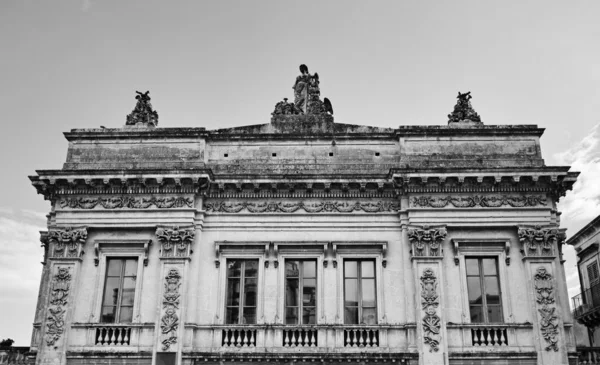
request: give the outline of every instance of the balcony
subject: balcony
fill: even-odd
[[[575,318],[581,323],[587,326],[595,326],[600,324],[600,284],[596,284],[587,289],[584,290],[579,294],[572,298]]]
[[[90,351],[101,352],[105,350],[109,352],[115,351],[124,352],[134,352],[146,350],[152,350],[153,343],[154,323],[134,323],[122,324],[100,323],[74,323],[71,328],[71,333],[75,334],[69,337],[71,351]]]
[[[600,365],[600,347],[577,347],[578,357],[578,365]]]
[[[534,344],[532,338],[533,325],[530,323],[493,323],[489,324],[485,323],[447,323],[449,351],[454,352],[465,352],[474,353],[483,351],[490,352],[531,351],[535,351]]]

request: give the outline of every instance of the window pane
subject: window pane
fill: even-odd
[[[480,282],[480,278],[478,277],[467,277],[468,292],[469,300],[470,304],[482,304],[482,296]]]
[[[120,280],[119,277],[108,277],[106,280],[104,296],[103,305],[117,305],[117,300],[118,300]]]
[[[491,322],[500,323],[498,322],[503,322],[502,317],[502,313],[501,306],[488,306],[488,321]]]
[[[121,275],[122,267],[122,260],[118,259],[109,259],[108,262],[107,276],[119,276]]]
[[[478,261],[480,260],[473,258],[465,258],[467,275],[470,275],[468,276],[474,275],[479,276],[479,270]]]
[[[482,264],[484,275],[497,275],[496,264],[496,260],[493,258],[486,258],[482,259]]]
[[[305,279],[303,282],[303,296],[302,300],[304,305],[310,306],[314,306],[315,305],[316,297],[316,279]]]
[[[298,277],[299,275],[299,265],[298,261],[294,261],[286,260],[285,267],[285,273],[286,277]]]
[[[316,311],[314,307],[306,307],[304,308],[303,309],[303,324],[315,324],[316,322]]]
[[[239,305],[240,293],[240,279],[229,279],[228,281],[227,292],[227,306],[235,306]]]
[[[228,307],[226,310],[226,324],[238,324],[239,322],[239,308],[237,307]]]
[[[137,259],[127,259],[125,262],[125,270],[124,275],[127,276],[133,276],[133,277],[137,276]]]
[[[485,284],[486,298],[487,304],[500,304],[500,291],[498,285],[498,281],[497,277],[494,276],[490,277],[485,277]]]
[[[255,279],[246,279],[245,282],[244,292],[245,296],[244,306],[256,306],[256,298],[257,284],[257,280]]]
[[[481,323],[484,321],[483,318],[482,307],[480,306],[470,306],[470,310],[471,320],[472,323]]]
[[[119,323],[130,323],[132,322],[133,312],[133,307],[121,307],[120,312],[120,318]]]
[[[245,263],[245,277],[257,277],[258,275],[258,260],[246,260]]]
[[[304,272],[303,274],[305,278],[312,278],[316,277],[316,262],[314,261],[306,261],[302,264],[304,264]]]
[[[108,306],[102,308],[101,318],[101,322],[106,323],[113,323],[115,322],[116,310],[117,306]]]
[[[256,322],[256,307],[244,307],[244,315],[243,319],[242,324],[255,324]]]
[[[374,307],[376,302],[375,293],[375,279],[362,279],[362,305],[366,307]]]
[[[344,322],[346,324],[358,324],[358,308],[354,307],[345,307]]]
[[[376,308],[363,308],[362,313],[362,319],[361,323],[363,323],[369,325],[375,324],[377,323],[376,312]]]
[[[374,267],[374,262],[372,261],[364,261],[362,262],[361,263],[361,276],[364,277],[373,277],[375,276]]]
[[[227,276],[228,278],[233,277],[240,277],[241,275],[241,262],[237,260],[228,260],[227,265]]]
[[[135,278],[130,277],[126,277],[123,281],[123,288],[121,301],[121,305],[131,306],[134,302],[135,290]]]
[[[288,306],[298,306],[298,279],[287,279],[285,305]]]
[[[344,264],[345,269],[344,273],[345,277],[357,277],[357,262],[355,261],[345,261]]]
[[[345,279],[345,306],[357,306],[358,304],[357,281],[357,279]]]
[[[286,314],[285,323],[288,324],[299,324],[298,321],[298,308],[296,307],[287,307],[286,310]]]

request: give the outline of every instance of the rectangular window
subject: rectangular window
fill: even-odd
[[[344,260],[344,320],[345,324],[365,324],[369,325],[377,323],[377,306],[376,293],[375,264],[375,260]]]
[[[312,324],[316,323],[316,260],[285,260],[285,323],[299,325]]]
[[[497,259],[488,257],[474,257],[465,259],[466,265],[468,293],[470,314],[472,323],[498,323],[503,322],[501,299]]]
[[[258,260],[246,260],[234,259],[227,261],[227,282],[226,305],[226,324],[256,324],[257,300],[258,266]]]
[[[590,285],[590,287],[594,286],[594,285],[598,284],[600,277],[597,262],[593,262],[587,266],[588,277]]]
[[[138,265],[137,258],[109,258],[107,261],[107,268],[102,305],[101,322],[106,323],[131,323],[133,316],[133,309]]]

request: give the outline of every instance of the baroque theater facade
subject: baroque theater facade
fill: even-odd
[[[294,85],[295,100],[277,103],[270,123],[217,130],[201,128],[157,128],[158,114],[153,110],[148,93],[138,93],[136,105],[123,128],[75,129],[64,134],[69,143],[66,162],[60,170],[38,170],[30,181],[51,205],[47,230],[40,235],[46,252],[29,358],[37,364],[205,364],[318,362],[323,363],[471,364],[574,364],[577,360],[561,250],[565,236],[559,225],[558,201],[572,186],[578,176],[566,167],[545,166],[539,140],[544,130],[534,125],[484,125],[471,106],[470,93],[460,94],[446,126],[401,126],[397,129],[334,123],[332,103],[320,97],[319,78],[304,66]]]

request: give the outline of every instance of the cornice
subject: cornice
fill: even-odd
[[[573,246],[579,245],[578,244],[597,233],[600,229],[600,215],[591,221],[585,226],[569,238],[566,243]]]
[[[446,135],[451,136],[475,135],[479,136],[490,135],[508,135],[512,136],[516,135],[541,136],[545,130],[545,128],[538,128],[537,125],[478,125],[477,127],[463,128],[450,127],[446,125],[418,126],[399,126],[394,132],[398,137],[409,136],[417,136],[421,135],[426,136],[442,136]]]

